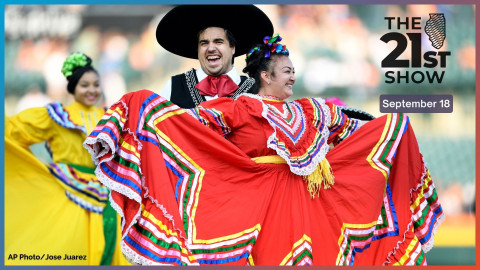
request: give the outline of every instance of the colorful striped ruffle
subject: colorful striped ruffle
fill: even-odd
[[[294,102],[290,103],[286,107],[285,112],[289,112],[290,116],[284,116],[272,109],[264,110],[264,116],[269,122],[274,129],[274,133],[269,138],[267,143],[268,147],[276,150],[277,154],[286,160],[290,167],[292,172],[299,175],[309,175],[315,170],[320,162],[324,159],[328,149],[327,141],[328,137],[328,129],[327,124],[330,116],[323,110],[322,105],[315,100],[310,100],[309,104],[313,112],[313,122],[317,124],[316,131],[311,138],[305,138],[304,135],[311,123],[307,123],[302,106],[298,103]],[[309,141],[308,145],[302,153],[294,153],[294,149],[289,149],[286,140],[290,140],[294,145],[301,144],[305,145]],[[301,138],[303,143],[299,143]]]
[[[339,107],[335,105],[331,105],[330,109],[331,113],[331,124],[330,133],[333,133],[340,129],[348,119],[342,112],[340,108],[341,107]]]
[[[408,127],[409,119],[407,115],[401,114],[387,114],[387,122],[383,131],[380,139],[371,152],[368,157],[367,160],[373,168],[381,172],[384,176],[387,182],[393,162],[393,159],[395,156],[397,148],[402,138],[402,136]]]
[[[338,131],[339,131],[337,142],[339,142],[345,139],[350,136],[353,132],[359,128],[359,121],[355,119],[349,117],[343,112],[342,107],[337,106],[333,104],[330,107],[332,118],[330,130],[330,135]]]
[[[386,237],[399,235],[398,219],[392,199],[392,194],[389,185],[387,184],[385,195],[380,215],[377,221],[373,221],[368,224],[350,224],[344,223],[342,227],[342,232],[338,243],[340,248],[338,255],[336,264],[345,266],[350,265],[354,265],[355,259],[355,255],[362,252],[366,249],[369,248],[372,242]]]
[[[133,263],[150,265],[159,264],[181,265],[254,264],[308,265],[315,264],[359,265],[370,264],[425,264],[423,246],[429,246],[432,233],[441,216],[441,208],[435,208],[436,196],[427,171],[421,174],[421,158],[408,118],[402,114],[393,114],[368,123],[330,152],[332,167],[337,169],[338,180],[332,189],[321,191],[324,196],[316,199],[307,198],[302,178],[290,173],[286,165],[256,166],[238,149],[198,123],[207,119],[193,120],[189,115],[196,114],[222,121],[221,114],[209,115],[192,109],[189,114],[158,95],[148,91],[140,91],[126,95],[109,109],[85,143],[97,164],[96,175],[111,191],[112,206],[122,216],[122,251]],[[304,99],[302,105],[310,101],[315,109],[307,106],[315,123],[331,123],[320,101]],[[289,127],[293,137],[301,129],[302,121],[296,127],[294,119],[284,115],[287,121],[276,126],[278,135]],[[351,158],[356,161],[351,167],[343,167],[343,161]],[[296,192],[302,197],[293,196],[287,201],[281,194]],[[281,182],[264,182],[279,176],[288,186]],[[270,192],[272,201],[260,199]],[[266,120],[275,118],[264,114]]]
[[[408,115],[400,114],[389,114],[380,139],[366,159],[370,165],[384,175],[386,183],[386,191],[381,213],[377,221],[373,221],[369,224],[343,224],[341,237],[339,241],[340,251],[337,258],[337,265],[353,265],[355,260],[355,254],[369,247],[373,241],[392,236],[403,236],[403,239],[399,241],[393,251],[389,253],[384,264],[393,265],[426,265],[425,254],[433,247],[433,236],[437,227],[444,219],[443,213],[437,197],[436,191],[427,168],[424,165],[424,172],[417,181],[418,185],[410,190],[410,202],[411,220],[407,220],[408,226],[400,231],[398,218],[391,192],[390,186],[388,182],[397,151],[403,136],[410,127]]]
[[[51,163],[48,167],[49,171],[55,176],[66,190],[66,196],[73,202],[85,209],[97,213],[102,213],[105,206],[108,200],[108,189],[102,184],[98,180],[94,173],[94,169],[84,167],[76,165],[70,165],[62,163]]]
[[[191,265],[206,264],[221,264],[243,260],[249,257],[261,229],[259,224],[238,233],[213,239],[197,239],[195,220],[199,194],[202,187],[202,182],[205,172],[198,164],[174,144],[173,140],[156,127],[170,117],[186,112],[156,94],[150,94],[144,101],[136,113],[139,117],[130,120],[129,110],[137,110],[131,107],[127,107],[123,100],[113,105],[106,113],[95,129],[86,140],[85,145],[97,160],[98,165],[96,172],[102,182],[112,190],[112,198],[116,198],[118,193],[134,201],[128,209],[139,209],[134,216],[129,216],[122,211],[121,200],[112,200],[112,205],[123,218],[122,249],[125,255],[134,263],[150,265],[157,264]],[[175,211],[165,204],[168,200],[159,203],[142,183],[143,173],[141,169],[140,153],[147,142],[156,149],[160,149],[167,169],[176,177],[173,193]],[[180,213],[180,220],[175,219],[175,212]],[[130,122],[136,124],[129,126]]]
[[[303,235],[303,237],[293,245],[292,250],[284,259],[279,265],[287,265],[302,266],[313,265],[312,242],[311,238],[307,235]]]
[[[387,259],[385,264],[404,265],[426,265],[425,255],[433,246],[433,236],[438,226],[444,219],[443,211],[438,200],[436,191],[430,176],[428,169],[424,166],[424,170],[418,182],[418,185],[410,190],[410,209],[412,213],[410,222],[407,230],[404,234],[404,240],[399,242],[396,248]],[[387,181],[398,146],[402,136],[409,127],[409,117],[403,114],[389,114],[387,117],[387,124],[382,134],[381,139],[367,159],[371,166],[383,173]]]
[[[337,265],[353,265],[355,260],[355,254],[362,251],[370,246],[371,242],[389,236],[399,236],[398,222],[395,209],[393,204],[389,185],[387,183],[382,211],[377,221],[373,221],[368,224],[343,224],[341,237],[339,241],[340,250],[337,259]],[[401,114],[399,115],[388,115],[386,124],[384,130],[380,139],[368,157],[367,160],[373,168],[381,171],[387,181],[395,154],[399,143],[407,126],[408,120],[407,116]]]
[[[283,107],[283,112],[281,112],[274,106],[264,102],[262,98],[256,95],[248,94],[243,94],[242,96],[257,100],[262,103],[263,110],[261,114],[268,122],[273,130],[267,141],[267,147],[276,151],[276,153],[285,160],[294,174],[306,176],[314,172],[318,165],[325,157],[328,151],[328,141],[330,117],[330,111],[323,99],[303,99],[292,102],[284,102]],[[308,117],[304,112],[308,110],[309,112]]]
[[[231,128],[226,123],[223,115],[222,112],[212,108],[210,109],[205,108],[201,106],[191,109],[186,109],[187,112],[196,119],[199,120],[202,124],[206,126],[210,126],[209,122],[205,119],[203,118],[199,112],[200,110],[201,112],[210,114],[215,122],[216,122],[216,126],[220,128],[223,136],[227,135],[231,132]]]
[[[428,252],[433,246],[433,236],[438,226],[444,219],[443,211],[437,196],[437,193],[429,172],[426,167],[420,184],[416,188],[411,190],[411,200],[412,222],[414,226],[414,232],[422,246],[423,252]]]
[[[77,125],[71,120],[68,112],[63,108],[62,104],[58,102],[54,102],[47,105],[46,106],[49,116],[58,124],[63,127],[70,129],[76,129],[80,130],[85,134],[87,134],[87,129],[83,126]]]

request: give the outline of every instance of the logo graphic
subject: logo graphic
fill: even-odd
[[[446,25],[445,18],[443,13],[430,13],[430,18],[426,23],[425,29],[425,33],[428,35],[433,47],[437,49],[440,49],[443,45],[446,35]]]
[[[422,17],[384,17],[389,31],[379,38],[385,43],[393,42],[396,46],[381,60],[381,67],[386,69],[385,74],[385,83],[390,84],[411,83],[420,84],[424,83],[435,84],[441,84],[445,74],[447,65],[447,58],[451,55],[451,51],[444,51],[440,50],[444,44],[446,36],[446,21],[443,13],[429,13],[430,17],[423,28],[422,25]],[[421,40],[426,38],[422,31],[426,32],[434,50],[426,50]]]

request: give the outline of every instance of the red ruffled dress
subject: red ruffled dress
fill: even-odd
[[[293,102],[286,102],[245,94],[234,100],[223,98],[203,103],[195,109],[184,110],[146,89],[128,94],[110,108],[84,143],[97,164],[96,175],[110,189],[112,205],[123,218],[121,247],[125,255],[133,262],[140,264],[210,265],[426,265],[425,254],[433,245],[433,234],[444,215],[407,116],[402,114],[390,114],[371,121],[362,126],[356,120],[348,119],[334,104],[327,104],[321,99],[300,99]],[[335,182],[329,189],[323,186],[315,193],[308,190],[307,177],[328,163]],[[268,157],[280,157],[283,162],[270,162]],[[328,143],[337,144],[328,152]]]

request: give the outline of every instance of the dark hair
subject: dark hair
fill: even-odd
[[[224,28],[219,26],[210,26],[200,30],[197,34],[197,43],[199,40],[200,36],[207,28],[216,27],[224,29],[227,39],[231,48],[236,47],[237,42],[232,32],[227,29]],[[232,64],[234,64],[234,57],[232,57]]]
[[[67,87],[67,91],[72,94],[74,94],[76,85],[77,85],[81,77],[87,72],[92,71],[96,73],[98,76],[98,72],[93,67],[89,65],[89,66],[82,67],[75,70],[73,74],[68,79],[67,77],[68,82]]]
[[[248,93],[257,94],[260,88],[261,82],[261,72],[264,71],[270,72],[271,67],[276,61],[275,54],[271,54],[267,59],[264,54],[270,49],[267,45],[262,43],[263,44],[258,44],[253,47],[258,48],[249,55],[246,60],[246,66],[242,71],[247,74],[255,80],[255,84],[248,90]],[[271,72],[272,76],[275,76],[273,69]]]
[[[62,68],[62,72],[66,78],[68,82],[67,87],[67,91],[72,94],[74,94],[76,85],[80,79],[86,72],[91,71],[95,72],[98,76],[98,73],[92,65],[92,59],[83,53],[77,52],[69,55],[63,64]]]

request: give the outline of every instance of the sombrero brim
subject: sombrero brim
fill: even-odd
[[[352,118],[365,121],[369,121],[375,119],[375,117],[369,113],[362,110],[346,106],[338,106],[341,110],[344,113],[350,118]]]
[[[253,5],[181,5],[174,8],[163,17],[157,27],[156,36],[158,43],[164,48],[170,52],[181,56],[194,59],[198,59],[198,53],[197,48],[198,44],[197,35],[199,31],[208,27],[219,27],[230,30],[237,41],[234,57],[245,54],[257,43],[261,43],[264,37],[273,34],[273,26],[270,20],[263,11]]]

